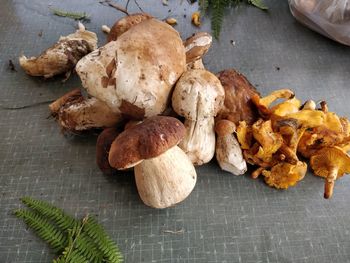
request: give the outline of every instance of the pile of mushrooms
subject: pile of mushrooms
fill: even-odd
[[[20,57],[20,64],[29,75],[47,77],[69,72],[74,69],[80,77],[85,94],[78,88],[64,95],[48,106],[63,131],[82,132],[93,129],[103,129],[97,140],[96,153],[97,164],[104,174],[113,175],[119,170],[134,169],[136,184],[141,199],[146,205],[156,208],[166,208],[183,201],[194,189],[197,177],[194,165],[202,165],[211,161],[215,155],[220,168],[232,174],[241,175],[247,171],[247,163],[260,166],[253,174],[254,178],[262,173],[268,185],[285,189],[302,179],[306,172],[306,163],[298,159],[297,152],[311,159],[311,165],[316,174],[326,178],[329,197],[336,179],[349,170],[346,166],[330,161],[333,155],[344,155],[344,163],[350,163],[345,152],[349,147],[350,128],[347,120],[327,111],[324,103],[321,111],[315,110],[311,101],[302,106],[290,90],[281,90],[263,98],[242,74],[232,69],[222,71],[216,75],[205,69],[202,58],[211,46],[212,38],[208,33],[200,32],[182,41],[178,32],[168,24],[143,13],[127,16],[117,21],[109,31],[107,44],[97,48],[97,36],[81,25],[76,33],[61,38],[55,45],[44,52],[37,58]],[[278,98],[287,99],[282,103],[269,107]],[[308,118],[314,119],[311,126]]]

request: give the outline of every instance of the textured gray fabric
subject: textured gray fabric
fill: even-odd
[[[11,214],[12,209],[20,207],[19,197],[26,195],[49,201],[63,208],[72,215],[81,216],[94,213],[123,251],[125,262],[350,262],[350,177],[346,176],[337,182],[332,200],[323,200],[323,180],[309,174],[296,186],[284,192],[267,187],[262,180],[252,180],[249,175],[237,177],[221,171],[215,162],[198,168],[198,182],[196,188],[187,200],[176,207],[163,210],[155,210],[147,207],[139,200],[132,172],[111,178],[103,176],[95,164],[95,135],[64,138],[54,120],[45,118],[49,115],[47,105],[19,110],[0,110],[0,262],[48,262],[54,258],[48,247]],[[243,5],[226,13],[223,30],[219,41],[215,41],[205,60],[206,67],[214,72],[227,68],[234,67],[246,75],[263,95],[275,89],[287,87],[292,88],[300,99],[328,100],[331,110],[350,117],[349,110],[350,49],[308,30],[296,22],[290,14],[286,0],[265,0],[270,8],[268,13]],[[23,52],[28,56],[36,55],[54,43],[60,36],[75,31],[76,21],[51,15],[49,6],[75,11],[84,11],[91,14],[91,21],[86,24],[87,28],[98,33],[100,45],[106,41],[100,29],[102,24],[110,25],[123,14],[92,0],[66,0],[49,2],[38,0],[1,0],[0,17],[0,104],[4,106],[20,106],[53,99],[80,85],[75,75],[62,85],[61,78],[46,80],[27,76],[19,67],[17,58]],[[160,0],[138,1],[144,10],[159,18],[174,17],[180,22],[176,27],[184,38],[198,30],[191,25],[190,17],[196,6],[189,6],[187,1],[169,1],[169,6],[163,6]],[[14,60],[17,72],[8,71],[8,59]],[[210,20],[205,18],[201,30],[209,30]],[[130,11],[139,11],[134,3],[130,0]]]

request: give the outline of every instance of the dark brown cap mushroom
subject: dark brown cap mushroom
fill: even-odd
[[[109,162],[111,166],[117,169],[126,169],[134,166],[145,159],[154,158],[168,150],[170,148],[178,144],[185,135],[185,126],[178,120],[176,118],[164,116],[154,116],[137,125],[130,127],[119,135],[112,144],[109,155]]]
[[[123,169],[135,166],[134,170],[136,183],[140,197],[146,205],[156,208],[165,208],[176,204],[184,200],[192,191],[196,183],[197,175],[194,166],[187,156],[177,145],[185,134],[185,127],[180,121],[173,117],[161,116],[152,117],[137,125],[131,127],[119,135],[113,143],[109,155],[109,161],[112,166],[119,169]]]
[[[96,148],[96,161],[98,166],[102,172],[106,175],[111,175],[117,170],[110,166],[108,159],[110,148],[113,142],[120,132],[120,129],[112,127],[113,128],[107,128],[102,131],[99,135],[97,139]]]
[[[224,106],[219,112],[216,118],[219,119],[227,119],[233,122],[237,125],[239,121],[245,121],[249,124],[252,124],[257,118],[259,116],[256,108],[251,99],[253,95],[259,95],[254,86],[249,82],[245,76],[233,69],[228,69],[218,73],[218,77],[225,91],[225,97]]]

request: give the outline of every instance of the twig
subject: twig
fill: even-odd
[[[46,100],[48,101],[44,101],[31,104],[22,106],[14,107],[5,106],[1,105],[0,106],[1,109],[10,110],[16,110],[28,108],[35,107],[37,106],[46,104],[51,103],[56,100]]]
[[[138,0],[134,0],[135,3],[139,9],[142,13],[145,13],[143,9],[141,7],[137,1]]]
[[[182,228],[183,229],[172,231],[174,230],[163,230],[163,233],[178,234],[183,234],[185,230]]]
[[[128,7],[130,0],[127,0],[127,2],[125,8],[127,11],[128,9]]]
[[[123,7],[117,4],[112,2],[109,0],[103,0],[105,1],[101,1],[98,3],[104,4],[104,3],[111,7],[112,7],[118,10],[119,11],[124,13],[129,16],[129,14],[126,8]]]

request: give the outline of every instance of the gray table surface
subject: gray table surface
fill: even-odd
[[[132,173],[111,178],[103,176],[95,164],[95,135],[86,136],[64,137],[55,121],[45,118],[50,114],[46,105],[20,110],[0,110],[0,262],[51,262],[53,254],[21,221],[12,216],[11,211],[20,206],[19,197],[26,195],[52,202],[73,215],[95,214],[122,250],[127,262],[350,262],[350,175],[336,182],[335,196],[330,200],[322,199],[324,181],[310,174],[296,186],[286,191],[280,191],[267,187],[262,180],[252,180],[248,175],[237,177],[221,171],[215,162],[198,168],[198,183],[189,198],[175,207],[163,210],[157,210],[146,207],[139,198]],[[300,99],[326,99],[332,111],[349,117],[350,103],[350,48],[335,43],[305,28],[296,22],[290,14],[286,0],[265,0],[271,10],[267,13],[244,5],[226,13],[220,41],[215,41],[205,60],[206,67],[214,72],[227,68],[234,67],[246,75],[262,94],[284,87],[292,88]],[[91,14],[91,21],[85,25],[98,34],[100,44],[105,43],[105,36],[100,29],[101,24],[110,25],[123,14],[111,8],[103,6],[96,0],[71,0],[53,1],[31,0],[1,0],[0,19],[0,104],[4,106],[20,106],[53,99],[80,85],[76,75],[62,85],[59,77],[48,81],[28,76],[19,68],[17,57],[23,53],[29,56],[36,55],[54,43],[60,35],[71,33],[77,25],[75,21],[50,14],[49,5],[65,9],[84,11]],[[187,1],[169,1],[169,6],[163,6],[160,0],[138,1],[144,10],[159,18],[174,17],[179,21],[178,29],[184,38],[198,30],[190,24],[190,14],[198,7],[189,5]],[[8,59],[14,60],[17,72],[8,71]],[[201,30],[210,30],[210,20],[205,18]],[[132,0],[129,11],[139,11]],[[167,230],[184,232],[176,234],[170,234]]]

